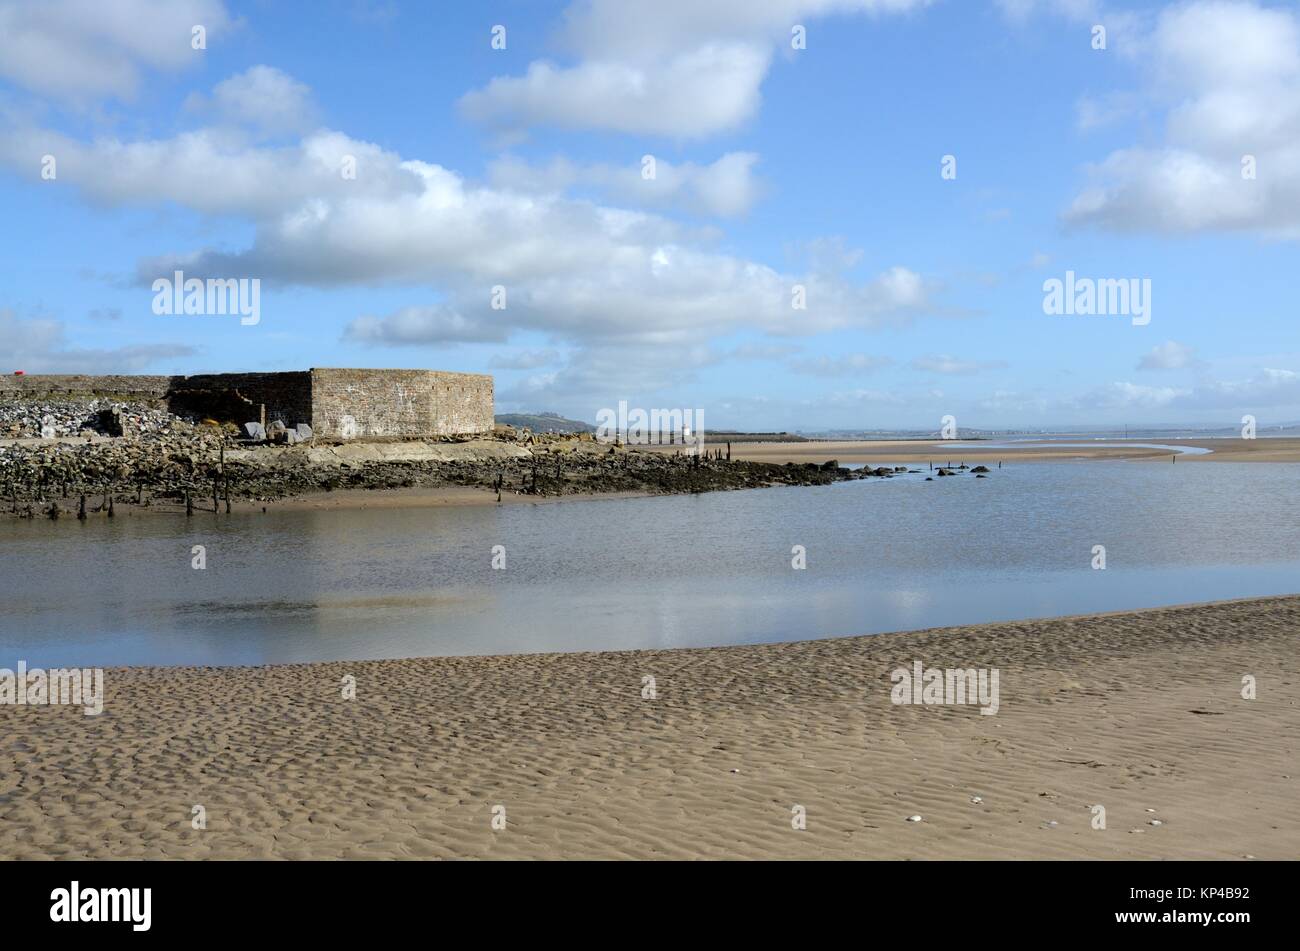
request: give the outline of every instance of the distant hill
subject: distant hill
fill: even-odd
[[[554,413],[539,413],[537,414],[502,414],[494,416],[497,423],[510,425],[516,428],[527,428],[534,432],[572,433],[577,432],[595,432],[597,427],[588,423],[563,417]]]

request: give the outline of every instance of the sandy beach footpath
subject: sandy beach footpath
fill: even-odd
[[[120,668],[107,670],[105,712],[94,718],[68,707],[0,707],[0,858],[1129,858],[1300,858],[1300,595],[1102,615],[793,643],[710,649],[336,663],[249,668]],[[890,672],[918,661],[929,667],[997,668],[1000,694],[997,715],[981,715],[979,705],[893,705]],[[1245,674],[1257,679],[1257,699],[1240,696]],[[356,677],[356,699],[342,698],[344,677]],[[1094,829],[1094,805],[1105,806],[1106,829]],[[795,806],[806,811],[806,829],[792,828]],[[196,805],[206,814],[206,829],[191,827]]]

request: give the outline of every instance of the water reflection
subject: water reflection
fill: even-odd
[[[684,497],[413,510],[316,511],[77,521],[0,523],[0,664],[254,664],[332,659],[713,645],[863,633],[1291,592],[1300,588],[1300,466],[1226,463],[1199,468],[1077,463],[1007,467],[982,480],[961,476],[926,482],[921,475],[809,488],[786,488]],[[1106,545],[1108,570],[1091,571],[1091,548]],[[206,546],[207,569],[191,569],[193,545]],[[492,569],[492,545],[506,546],[506,570]],[[790,567],[794,545],[807,549],[807,570]]]

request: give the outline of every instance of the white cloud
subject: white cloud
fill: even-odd
[[[800,374],[822,377],[840,377],[864,375],[890,365],[893,361],[887,357],[859,354],[847,354],[836,357],[825,356],[793,359],[789,363],[790,368]]]
[[[244,135],[225,129],[204,128],[167,139],[131,141],[103,137],[88,144],[53,131],[36,128],[12,128],[0,135],[0,161],[34,181],[39,179],[42,155],[49,154],[57,159],[58,181],[80,189],[92,202],[112,206],[169,202],[203,213],[260,219],[309,210],[313,201],[339,201],[347,199],[384,200],[423,189],[419,176],[377,146],[323,129],[291,146],[250,148]],[[340,173],[345,156],[356,158],[357,180],[346,181]]]
[[[1086,410],[1177,411],[1184,419],[1199,413],[1202,421],[1211,413],[1228,414],[1250,412],[1261,414],[1276,410],[1289,411],[1300,405],[1300,373],[1284,369],[1266,368],[1243,380],[1214,381],[1183,387],[1142,385],[1124,381],[1111,383],[1076,398],[1062,402],[1060,406]]]
[[[191,48],[191,30],[196,24],[206,27],[209,44],[234,25],[221,0],[0,0],[0,75],[39,94],[70,100],[94,100],[108,97],[129,98],[139,89],[141,69],[174,71],[198,64],[205,53]]]
[[[536,125],[570,129],[599,129],[682,138],[698,138],[735,128],[756,115],[761,99],[759,88],[781,43],[788,48],[792,26],[829,15],[843,13],[896,13],[924,6],[931,0],[712,0],[661,0],[653,4],[628,3],[623,0],[577,0],[566,9],[562,45],[578,59],[575,65],[563,66],[547,61],[533,61],[522,76],[501,76],[463,97],[460,105],[467,117],[514,135]]]
[[[186,105],[196,111],[212,110],[227,121],[252,128],[264,134],[288,134],[306,131],[314,127],[317,111],[309,88],[276,68],[264,65],[258,65],[218,83],[210,99],[200,96],[192,96]]]
[[[1300,22],[1293,11],[1240,0],[1204,0],[1163,10],[1149,41],[1148,97],[1167,107],[1164,145],[1119,149],[1089,170],[1090,182],[1072,202],[1064,216],[1069,223],[1094,225],[1118,231],[1178,233],[1209,231],[1247,231],[1280,238],[1300,238]],[[1243,158],[1253,156],[1256,178],[1243,177]]]
[[[546,62],[533,62],[523,77],[495,77],[484,90],[467,93],[459,104],[467,118],[513,133],[526,126],[543,125],[569,129],[599,128],[634,134],[650,134],[693,139],[735,127],[756,113],[760,99],[758,88],[770,64],[770,53],[748,44],[710,44],[647,66],[612,62],[587,62],[566,70]]]
[[[192,356],[198,352],[195,347],[179,344],[159,344],[127,345],[109,348],[84,347],[70,342],[63,322],[55,319],[43,318],[21,319],[11,309],[0,309],[0,361],[6,371],[22,369],[26,372],[93,373],[136,372],[157,366],[160,362]]]
[[[1002,361],[982,361],[964,360],[948,355],[928,355],[915,358],[911,364],[913,368],[925,372],[949,375],[972,375],[985,370],[1005,367],[1006,363]]]
[[[419,287],[415,300],[389,314],[362,314],[347,327],[347,340],[378,346],[504,341],[519,331],[539,332],[554,342],[585,347],[584,361],[608,352],[605,377],[589,362],[558,372],[554,386],[627,385],[630,348],[636,347],[633,363],[677,372],[716,357],[709,348],[717,337],[744,332],[788,339],[831,331],[899,326],[932,309],[932,284],[904,265],[889,266],[865,282],[848,277],[845,265],[861,257],[843,250],[802,273],[786,272],[719,248],[717,230],[684,225],[659,215],[557,194],[540,194],[469,181],[446,167],[403,157],[339,132],[321,129],[290,145],[255,144],[227,128],[207,128],[156,141],[102,139],[87,143],[38,128],[0,136],[0,162],[33,176],[44,151],[57,155],[60,187],[73,187],[103,205],[156,207],[166,202],[207,215],[248,220],[255,230],[250,245],[233,251],[183,247],[137,263],[137,279],[144,285],[179,268],[189,277],[262,278],[267,285]],[[735,172],[724,156],[723,164],[690,169],[677,187],[692,190],[719,171]],[[356,156],[355,181],[340,174],[343,158]],[[493,288],[505,288],[506,308],[492,309]],[[802,285],[806,308],[793,308],[795,285]]]
[[[750,152],[726,153],[711,164],[702,166],[691,162],[676,164],[654,157],[653,178],[644,176],[642,161],[623,166],[596,163],[580,165],[559,157],[544,165],[534,165],[513,157],[502,157],[489,166],[489,180],[499,188],[538,194],[560,194],[576,187],[594,190],[618,202],[653,208],[670,208],[725,217],[742,215],[752,207],[761,193],[761,186],[752,172],[759,156]]]
[[[929,289],[919,274],[896,265],[865,284],[852,283],[834,271],[786,275],[766,265],[714,250],[697,232],[655,215],[554,196],[532,196],[470,183],[444,167],[401,158],[335,132],[322,131],[289,148],[236,148],[205,130],[157,142],[48,143],[42,136],[23,136],[23,154],[9,157],[18,167],[38,168],[26,153],[50,146],[60,158],[60,180],[76,183],[98,201],[114,204],[172,202],[209,214],[244,215],[258,224],[253,246],[241,252],[187,251],[142,261],[138,276],[147,282],[178,267],[195,276],[250,276],[283,283],[318,286],[396,283],[431,284],[444,290],[450,310],[468,321],[487,321],[490,326],[537,329],[578,338],[594,335],[664,341],[748,328],[783,336],[901,323],[930,308]],[[352,331],[372,341],[405,342],[442,340],[450,328],[442,311],[406,311],[384,318],[367,318]],[[357,181],[343,181],[337,170],[342,154],[359,156]],[[491,287],[507,288],[508,311],[488,311]],[[792,310],[792,288],[799,283],[806,288],[807,310]]]
[[[489,361],[489,367],[496,369],[528,370],[558,364],[561,358],[559,351],[551,348],[533,350],[525,350],[510,354],[493,356]]]
[[[508,335],[507,330],[486,320],[469,318],[453,310],[438,306],[423,307],[406,307],[386,317],[364,316],[356,319],[347,327],[346,339],[361,343],[392,345],[469,342],[503,342]]]
[[[1147,354],[1141,358],[1137,368],[1141,370],[1162,370],[1186,368],[1193,365],[1194,361],[1192,348],[1179,342],[1170,340],[1156,346]]]

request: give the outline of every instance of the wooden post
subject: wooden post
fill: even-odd
[[[84,494],[80,495],[77,519],[83,521],[87,519],[86,506],[86,498]]]
[[[188,517],[193,515],[193,505],[189,490],[186,488],[184,495],[186,515]]]

